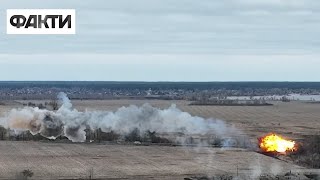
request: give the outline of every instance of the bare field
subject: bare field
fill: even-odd
[[[92,168],[94,178],[169,179],[181,179],[195,175],[207,175],[228,174],[236,176],[237,172],[240,177],[249,176],[242,179],[253,178],[260,173],[268,173],[275,174],[281,172],[302,172],[315,171],[320,173],[319,169],[308,169],[251,151],[238,149],[200,148],[161,146],[108,145],[98,144],[74,144],[27,142],[18,142],[0,141],[0,178],[13,178],[15,174],[25,169],[31,169],[34,173],[34,179],[81,178],[88,178]],[[300,102],[273,102],[275,106],[263,106],[259,107],[249,106],[188,106],[188,101],[134,100],[89,100],[83,101],[77,100],[72,102],[75,108],[81,111],[104,110],[116,111],[119,107],[133,105],[140,105],[147,103],[160,108],[166,108],[175,103],[180,109],[193,115],[208,118],[215,118],[223,120],[230,126],[235,126],[254,141],[259,137],[269,132],[275,132],[297,140],[304,135],[320,135],[320,104],[311,104]],[[15,107],[22,107],[23,100],[13,102],[4,102],[0,107],[0,114],[4,115],[4,113]]]
[[[93,178],[148,179],[181,179],[195,175],[219,175],[226,174],[236,176],[248,176],[253,178],[260,173],[277,173],[274,171],[285,172],[306,172],[306,169],[257,153],[239,149],[201,148],[181,147],[159,146],[111,145],[93,144],[76,144],[37,142],[20,142],[0,141],[0,173],[2,178],[14,178],[14,175],[26,169],[31,169],[34,173],[33,179],[58,179],[89,178],[91,170]],[[255,165],[260,163],[260,167]]]

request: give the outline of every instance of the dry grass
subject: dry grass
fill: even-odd
[[[97,144],[79,144],[28,142],[0,141],[0,177],[5,178],[13,178],[17,173],[27,169],[32,171],[34,174],[32,178],[36,179],[81,178],[88,178],[92,173],[94,178],[125,178],[148,179],[151,177],[162,179],[180,179],[194,175],[205,175],[212,176],[218,174],[226,174],[236,176],[238,166],[238,176],[244,176],[248,175],[253,177],[257,172],[269,173],[273,173],[273,166],[276,165],[281,173],[290,171],[294,172],[305,171],[305,169],[258,153],[237,149],[230,149],[222,150],[219,148],[202,148],[180,147],[158,146],[109,145]],[[93,173],[89,171],[93,168]],[[261,165],[258,168],[257,164]]]

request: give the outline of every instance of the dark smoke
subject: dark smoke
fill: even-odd
[[[49,113],[47,115],[46,113],[44,120],[43,118],[42,130],[40,132],[41,135],[45,137],[52,138],[54,139],[59,136],[63,133],[63,124],[61,120],[59,118],[55,117]]]

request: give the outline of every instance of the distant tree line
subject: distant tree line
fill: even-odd
[[[94,130],[87,128],[86,130],[85,128],[86,136],[86,141],[89,142],[96,142],[98,143],[106,141],[116,141],[121,140],[127,142],[133,142],[137,141],[151,143],[169,143],[171,142],[167,139],[163,137],[158,136],[155,132],[148,131],[143,133],[140,133],[139,129],[135,129],[126,135],[122,136],[112,131],[108,132],[104,132],[100,129]],[[39,134],[33,135],[28,131],[22,132],[18,134],[16,134],[0,126],[0,140],[22,141],[53,141],[44,137]],[[67,137],[62,136],[58,136],[56,140],[58,141],[61,140],[68,141]]]
[[[204,105],[208,105],[225,106],[271,106],[274,104],[268,103],[263,99],[242,100],[234,99],[236,100],[230,99],[213,99],[209,100],[207,99],[203,99],[201,100],[192,102],[188,105],[200,105],[198,106]]]
[[[320,94],[320,82],[75,82],[69,81],[71,82],[0,82],[0,100],[15,100],[48,99],[55,98],[57,94],[62,91],[68,94],[71,99],[129,99],[144,98],[149,99],[180,100],[178,99],[191,100],[198,99],[204,94],[211,96],[258,96],[277,95],[300,94]]]
[[[254,89],[270,89],[274,88],[285,89],[316,89],[320,90],[320,82],[131,82],[99,81],[93,81],[91,82],[85,81],[25,81],[0,81],[0,88],[10,88],[14,89],[18,88],[30,88],[34,87],[43,88],[70,88],[74,87],[100,89],[105,88],[114,89],[150,89],[148,88],[157,89],[198,89],[202,90],[211,89],[216,89],[237,90],[249,88]]]
[[[40,109],[58,110],[59,109],[59,105],[57,101],[55,100],[53,100],[49,102],[40,103],[36,103],[32,102],[24,103],[23,106],[34,107],[38,107]]]

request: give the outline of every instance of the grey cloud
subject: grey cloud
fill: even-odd
[[[5,17],[5,9],[10,8],[75,8],[77,12],[77,35],[73,36],[13,36],[5,35],[5,26],[0,26],[0,40],[1,44],[0,53],[76,53],[169,53],[173,54],[194,53],[233,54],[270,54],[293,53],[298,50],[306,54],[318,52],[320,41],[317,37],[320,28],[319,24],[320,14],[320,2],[316,0],[229,0],[222,1],[204,0],[199,1],[191,0],[172,1],[168,0],[156,0],[152,1],[146,0],[100,0],[86,1],[70,0],[66,1],[58,0],[43,1],[39,0],[13,0],[11,1],[0,1],[1,16]],[[1,19],[0,24],[6,23]]]

